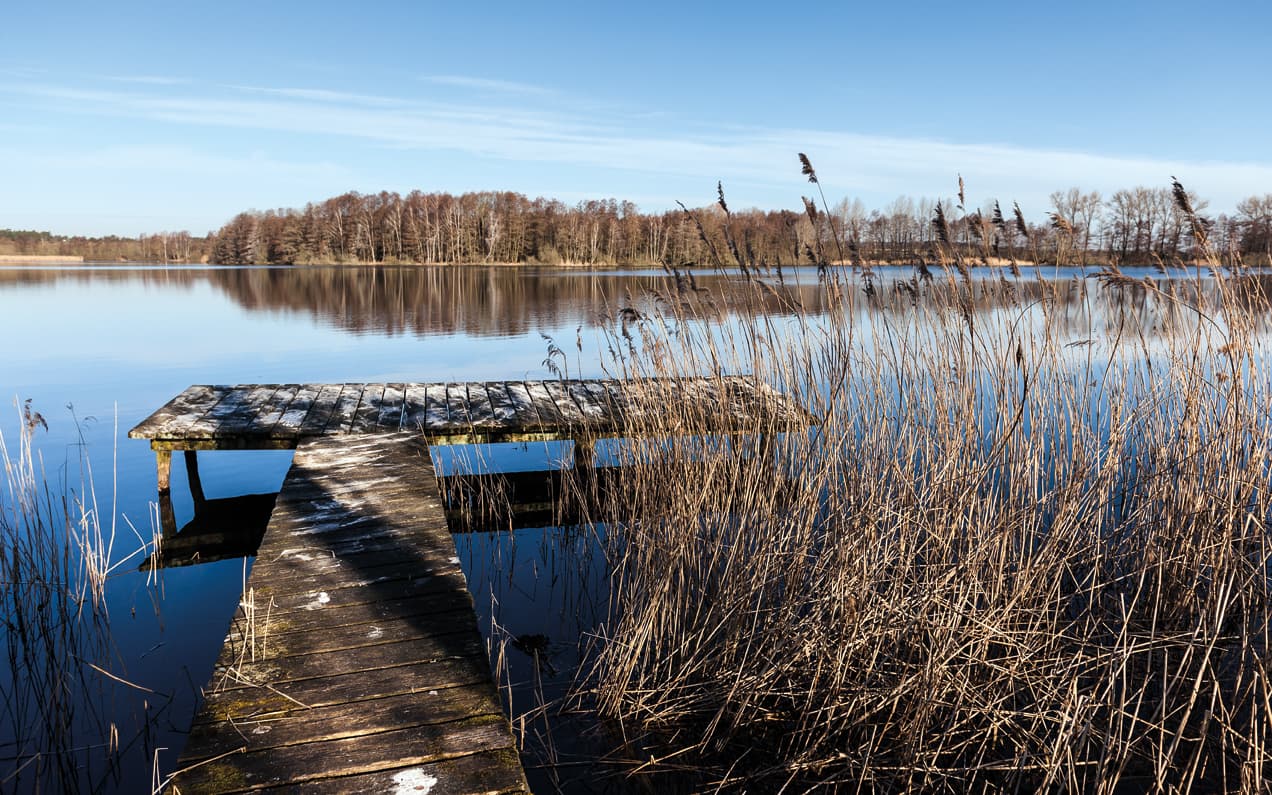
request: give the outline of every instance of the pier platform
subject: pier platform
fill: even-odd
[[[588,465],[591,441],[637,432],[646,413],[664,411],[673,400],[693,400],[750,428],[760,416],[769,428],[806,426],[807,418],[793,400],[744,378],[661,381],[526,381],[447,383],[191,386],[129,432],[129,437],[149,440],[157,455],[159,490],[167,495],[172,451],[184,451],[195,505],[206,504],[197,470],[197,451],[295,448],[295,456],[276,500],[241,601],[181,758],[172,792],[237,792],[281,789],[314,792],[528,793],[510,723],[501,706],[428,452],[429,444],[575,439],[577,466]]]

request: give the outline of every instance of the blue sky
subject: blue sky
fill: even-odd
[[[963,174],[971,203],[1018,200],[1030,216],[1041,217],[1052,189],[1164,186],[1174,174],[1221,212],[1245,196],[1272,192],[1272,154],[1269,150],[1272,5],[1265,2],[1002,4],[908,3],[834,4],[529,3],[329,2],[85,3],[11,3],[0,20],[0,226],[92,234],[214,230],[241,209],[298,206],[344,192],[510,190],[573,202],[590,197],[628,198],[647,210],[709,203],[721,179],[733,207],[796,208],[809,187],[798,174],[797,151],[811,155],[831,201],[852,195],[880,208],[899,195],[948,197]]]

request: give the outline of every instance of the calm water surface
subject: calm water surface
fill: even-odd
[[[116,724],[126,761],[119,769],[91,763],[82,770],[82,786],[107,791],[143,791],[174,767],[202,684],[207,682],[251,563],[243,558],[163,570],[157,580],[138,570],[138,537],[151,534],[155,481],[153,456],[146,442],[126,439],[127,430],[191,384],[446,381],[552,377],[544,363],[549,335],[567,353],[570,375],[600,376],[599,335],[620,307],[635,303],[647,311],[676,292],[662,272],[607,272],[498,268],[186,268],[93,266],[61,269],[0,268],[0,337],[8,343],[0,359],[0,429],[10,441],[20,425],[16,401],[29,399],[49,423],[35,438],[50,480],[66,478],[77,489],[81,442],[93,462],[104,525],[115,524],[114,570],[106,592],[113,650],[108,669],[134,686],[99,680],[100,724]],[[529,529],[510,534],[468,534],[458,544],[486,633],[496,623],[495,639],[542,638],[540,655],[509,645],[510,678],[517,684],[546,680],[549,695],[561,692],[559,671],[544,671],[544,660],[566,669],[575,661],[577,639],[605,610],[603,570],[595,538]],[[291,453],[220,452],[199,458],[208,498],[278,490]],[[483,466],[507,470],[553,468],[562,449],[539,445],[486,450]],[[173,498],[179,527],[194,514],[179,456],[173,469]],[[787,273],[785,278],[806,285],[794,291],[814,313],[820,308],[814,271]],[[0,723],[0,783],[20,761],[8,729]],[[450,451],[434,452],[442,473],[465,467]],[[725,276],[702,275],[697,284],[714,289]],[[539,732],[534,715],[517,725],[529,735]],[[530,771],[539,787],[553,784],[550,773]],[[527,710],[534,700],[522,691],[515,712]],[[1078,271],[1046,274],[1073,280]],[[84,743],[98,742],[86,728]]]

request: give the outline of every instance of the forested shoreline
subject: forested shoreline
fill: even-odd
[[[135,238],[58,236],[45,232],[0,230],[0,255],[84,256],[87,260],[210,262],[221,264],[443,264],[494,263],[597,266],[665,265],[683,267],[744,260],[773,266],[844,260],[865,264],[906,264],[953,253],[981,263],[1040,262],[1067,264],[1167,264],[1189,260],[1195,254],[1192,230],[1169,189],[1139,187],[1104,196],[1075,188],[1053,193],[1043,221],[1029,221],[1021,208],[988,202],[976,209],[963,201],[900,197],[883,208],[868,209],[860,199],[842,199],[829,210],[806,198],[803,210],[729,210],[723,201],[699,209],[643,213],[633,203],[614,199],[583,201],[573,205],[512,192],[343,194],[302,208],[243,212],[207,236],[164,232]],[[1248,264],[1268,264],[1272,254],[1272,193],[1241,200],[1233,213],[1204,218],[1211,248],[1224,255],[1241,255]],[[1207,201],[1190,193],[1193,208],[1204,214]],[[726,244],[728,237],[740,244],[736,251]]]
[[[146,234],[133,238],[114,235],[100,237],[59,235],[46,231],[0,229],[0,256],[33,257],[82,257],[87,261],[119,261],[187,263],[206,261],[216,238],[215,232],[201,237],[191,235],[188,231]]]

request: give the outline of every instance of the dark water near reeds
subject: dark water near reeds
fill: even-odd
[[[113,570],[105,593],[110,647],[95,661],[128,686],[89,670],[83,685],[85,705],[70,717],[72,764],[81,790],[143,792],[174,769],[202,684],[209,679],[251,560],[235,558],[147,574],[134,552],[153,533],[154,458],[146,442],[126,439],[126,431],[190,384],[436,381],[553,377],[545,363],[549,336],[565,354],[570,376],[602,376],[603,330],[614,328],[618,309],[635,303],[646,313],[678,295],[676,282],[661,273],[497,268],[259,268],[86,266],[60,269],[0,268],[0,394],[5,402],[30,400],[49,425],[34,436],[49,481],[79,493],[81,450],[92,460],[101,525],[114,533]],[[579,640],[606,612],[605,574],[597,538],[576,531],[530,527],[509,532],[464,534],[457,541],[485,632],[504,640],[514,701],[514,725],[537,750],[530,762],[532,783],[547,792],[560,780],[580,791],[601,791],[605,785],[588,783],[595,768],[579,764],[568,741],[559,749],[545,726],[570,727],[571,718],[534,712],[536,686],[549,698],[561,695],[579,655]],[[289,452],[217,452],[199,458],[208,498],[277,491],[289,464]],[[435,450],[440,475],[471,468],[526,470],[554,469],[568,448],[529,444],[472,451]],[[33,747],[15,744],[17,716],[0,712],[0,791],[36,789],[26,764]],[[1080,271],[1047,269],[1071,304],[1075,340],[1111,322],[1107,301],[1092,312]],[[786,272],[784,289],[814,315],[823,310],[815,271]],[[179,456],[172,472],[177,526],[191,520],[193,508]],[[738,312],[784,311],[781,302],[743,309],[724,299],[713,306],[718,319],[726,322]],[[112,723],[124,756],[119,767],[101,761]],[[18,435],[19,408],[0,409],[0,429],[9,441]],[[717,290],[736,275],[699,274],[692,289]],[[879,289],[913,275],[911,270],[881,271]],[[973,312],[1001,310],[988,289]],[[539,765],[555,754],[564,764],[552,772]],[[1039,283],[1029,276],[1021,284],[1025,295]],[[1001,276],[977,273],[990,284]]]

